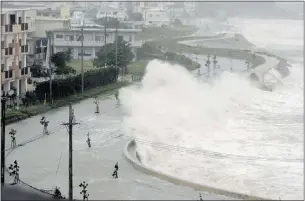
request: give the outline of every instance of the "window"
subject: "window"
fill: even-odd
[[[122,41],[123,40],[123,36],[118,36],[118,41]]]
[[[19,39],[19,46],[21,46],[22,41],[23,40]]]
[[[4,70],[4,64],[1,64],[1,72],[5,71]]]
[[[21,21],[21,17],[18,17],[18,24],[19,24],[23,23]]]
[[[6,48],[4,46],[4,41],[1,41],[1,49],[2,49]]]
[[[84,49],[84,53],[83,56],[91,56],[92,52],[92,49]],[[80,47],[78,50],[78,55],[81,56],[82,55],[81,52],[82,54]]]
[[[56,38],[61,39],[63,38],[63,35],[62,34],[58,34],[57,33]]]
[[[95,36],[95,41],[101,41],[101,36]]]
[[[69,40],[72,41],[74,41],[74,36],[69,36]]]
[[[12,55],[13,54],[13,50],[12,47],[7,48],[9,49],[9,55]]]
[[[1,14],[1,26],[5,25],[5,15],[3,14]]]
[[[11,14],[10,17],[10,24],[16,24],[16,15],[15,14]]]

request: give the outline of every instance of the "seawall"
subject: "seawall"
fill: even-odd
[[[132,140],[127,143],[123,150],[123,154],[127,161],[132,164],[134,168],[142,172],[177,185],[180,185],[192,188],[199,191],[203,191],[218,195],[221,195],[226,197],[231,198],[246,200],[271,200],[255,196],[243,194],[242,193],[232,192],[225,190],[212,187],[192,182],[168,175],[161,172],[148,167],[141,163],[141,159],[139,155],[136,150],[137,146],[135,140]]]

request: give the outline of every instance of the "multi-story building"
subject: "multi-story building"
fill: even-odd
[[[77,28],[64,29],[52,30],[50,31],[51,35],[51,43],[50,43],[53,48],[52,52],[55,53],[63,51],[68,48],[72,50],[72,55],[73,59],[80,59],[81,55],[81,27]],[[101,48],[105,43],[105,35],[104,28],[88,27],[84,27],[83,30],[84,39],[83,46],[83,56],[84,60],[93,60]],[[132,52],[136,55],[136,49],[141,46],[141,42],[135,42],[135,33],[142,31],[139,29],[117,29],[118,38],[122,39],[131,43]],[[116,29],[107,29],[106,31],[107,35],[106,39],[106,43],[112,43],[115,41],[115,37]]]
[[[170,23],[170,19],[167,11],[163,9],[155,8],[151,8],[153,9],[148,9],[144,10],[143,15],[144,20],[145,24],[145,26],[154,26],[159,27],[163,25],[167,25]]]
[[[20,9],[14,8],[10,9],[2,8],[1,13],[1,87],[4,92],[7,92],[12,89],[16,91],[18,97],[21,93],[25,93],[28,89],[28,80],[31,76],[30,70],[27,66],[26,61],[26,55],[28,54],[29,50],[27,42],[28,33],[34,31],[35,29],[34,13],[33,10],[27,9]]]

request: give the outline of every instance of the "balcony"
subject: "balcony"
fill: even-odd
[[[21,31],[21,25],[19,24],[14,24],[12,28],[12,32],[15,33],[20,33]]]
[[[7,25],[5,25],[3,31],[4,29],[4,33],[12,33],[13,31],[13,25],[11,24]]]
[[[26,68],[20,68],[16,70],[16,78],[21,79],[25,77],[31,77],[31,75],[30,68],[28,67],[24,67]]]
[[[13,54],[13,47],[10,47],[2,49],[2,58],[10,56],[14,55]]]
[[[2,83],[12,80],[16,79],[15,78],[15,70],[10,70],[8,71],[4,71],[1,73],[2,79]]]

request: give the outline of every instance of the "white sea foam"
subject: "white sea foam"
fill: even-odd
[[[303,72],[301,55],[293,54],[293,59],[291,52],[283,52],[284,47],[294,48],[300,52],[300,46],[304,42],[298,37],[300,26],[296,27],[299,22],[252,20],[248,21],[235,19],[235,23],[242,31],[250,41],[257,44],[261,47],[267,48],[271,47],[284,53],[294,61],[290,76],[284,80],[284,85],[277,88],[272,92],[264,92],[252,87],[245,78],[229,73],[225,73],[212,85],[200,83],[196,80],[183,68],[152,60],[148,65],[146,74],[140,88],[129,88],[122,90],[121,97],[124,109],[129,112],[123,121],[127,134],[134,136],[140,144],[139,151],[145,164],[166,173],[196,182],[230,190],[277,199],[303,199]]]

